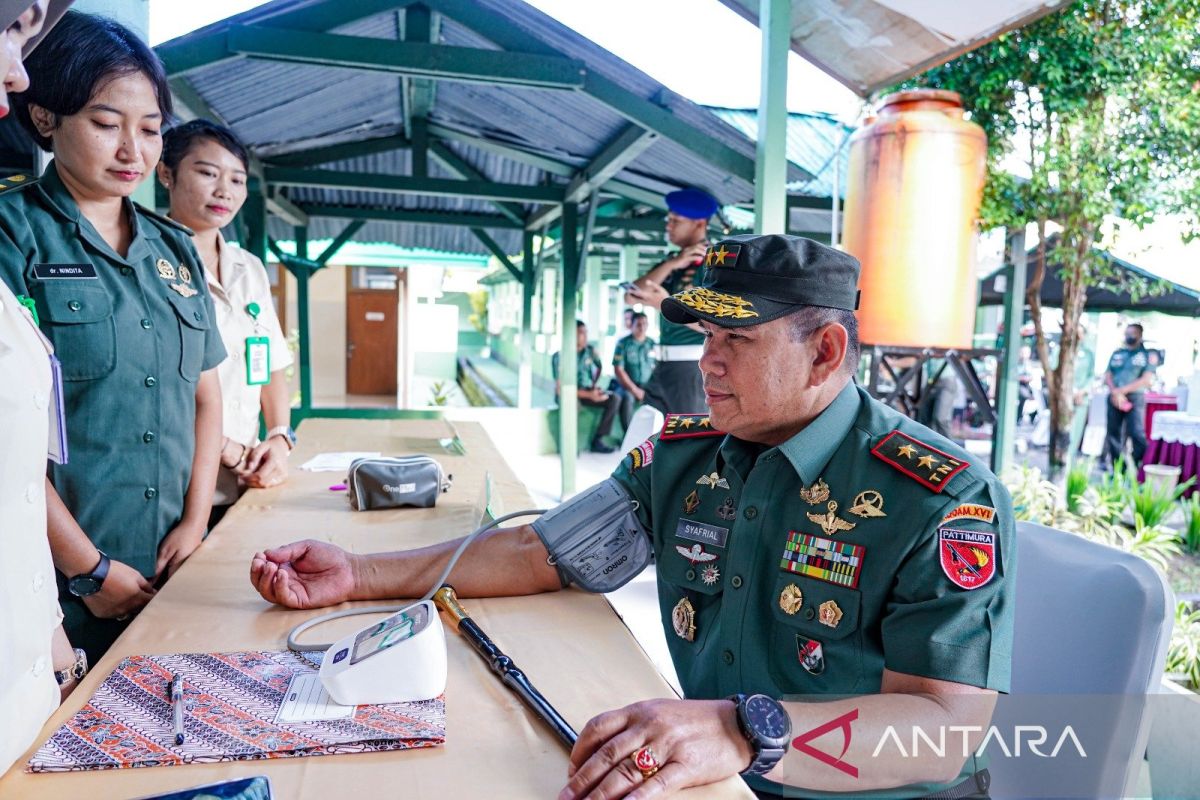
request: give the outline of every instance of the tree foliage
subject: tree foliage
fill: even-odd
[[[1042,249],[1028,298],[1037,330],[1038,354],[1047,376],[1052,424],[1051,459],[1056,465],[1064,462],[1073,407],[1074,363],[1080,342],[1079,325],[1089,285],[1104,284],[1145,294],[1157,287],[1128,284],[1128,276],[1097,254],[1106,219],[1117,218],[1139,226],[1165,212],[1184,216],[1193,235],[1200,233],[1197,219],[1200,154],[1200,0],[1078,0],[1066,8],[930,71],[908,84],[959,91],[973,119],[985,129],[989,139],[988,174],[981,211],[981,227],[1037,225]],[[1064,284],[1063,323],[1059,355],[1054,364],[1040,321],[1040,264],[1057,264]],[[1062,227],[1050,252],[1045,252],[1049,222]],[[1024,162],[1027,180],[1010,172],[1015,159]]]

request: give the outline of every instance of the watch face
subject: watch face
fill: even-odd
[[[746,718],[752,730],[767,739],[776,740],[786,738],[790,732],[790,720],[782,706],[774,700],[764,695],[754,695],[747,700],[745,706]]]
[[[78,576],[71,579],[68,583],[68,589],[74,595],[80,597],[86,597],[96,593],[101,587],[101,583],[91,576]]]

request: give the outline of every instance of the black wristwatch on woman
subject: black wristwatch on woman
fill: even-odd
[[[738,726],[742,734],[750,743],[755,752],[749,767],[742,771],[741,776],[760,776],[770,772],[786,753],[790,742],[791,722],[785,708],[778,701],[764,694],[737,694],[727,698],[735,703]]]

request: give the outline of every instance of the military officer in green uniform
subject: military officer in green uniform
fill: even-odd
[[[616,343],[612,364],[615,377],[610,386],[620,400],[620,413],[624,427],[627,432],[637,405],[645,402],[645,387],[653,372],[656,361],[657,343],[647,335],[648,318],[645,312],[633,312],[629,327],[631,332]]]
[[[706,242],[708,222],[718,209],[718,201],[706,192],[696,189],[684,189],[669,193],[664,198],[669,209],[666,222],[667,239],[678,249],[636,281],[637,290],[628,293],[627,298],[658,310],[666,297],[701,282],[710,257]],[[664,318],[660,322],[660,341],[657,363],[649,380],[644,386],[644,402],[663,413],[704,410],[704,396],[698,365],[704,342],[703,335],[695,323],[679,324]]]
[[[1145,427],[1145,392],[1152,384],[1157,367],[1157,353],[1152,353],[1145,348],[1143,341],[1144,329],[1140,323],[1132,323],[1126,327],[1123,346],[1112,353],[1105,372],[1105,381],[1110,393],[1107,414],[1107,426],[1105,455],[1108,462],[1113,465],[1123,454],[1127,436],[1132,442],[1132,454],[1135,466],[1141,466],[1147,446]]]
[[[612,477],[523,527],[501,532],[467,550],[450,577],[460,593],[488,595],[548,591],[570,582],[590,591],[610,591],[655,558],[661,612],[671,653],[686,700],[651,700],[601,715],[582,730],[562,797],[651,797],[741,773],[760,796],[985,797],[989,775],[973,754],[990,720],[996,693],[1009,690],[1015,558],[1012,503],[996,478],[957,446],[875,400],[853,383],[852,366],[857,364],[857,260],[810,240],[783,236],[744,237],[717,242],[725,262],[709,270],[703,282],[664,301],[663,313],[678,324],[697,319],[707,338],[700,366],[710,410],[704,414],[668,414],[663,431],[629,453]],[[407,553],[355,556],[324,543],[301,542],[255,556],[250,576],[266,599],[300,608],[375,597],[416,596],[447,559],[457,543]],[[905,742],[954,727],[979,733],[940,758],[892,758],[877,751],[889,726]]]
[[[225,356],[202,269],[187,229],[129,201],[134,188],[152,174],[161,149],[160,126],[170,114],[169,90],[158,59],[133,33],[111,21],[69,11],[27,62],[32,88],[15,99],[18,118],[38,143],[56,156],[39,181],[23,175],[8,178],[0,195],[0,278],[33,309],[61,364],[61,406],[69,432],[67,464],[51,465],[47,490],[48,529],[68,635],[95,662],[167,575],[201,543],[211,505],[221,433],[219,388],[214,368]]]

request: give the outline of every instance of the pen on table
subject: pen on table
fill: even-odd
[[[336,484],[329,487],[329,491],[344,491],[348,488],[346,484]]]
[[[170,698],[173,709],[173,718],[174,740],[177,746],[183,744],[185,739],[183,721],[183,684],[181,675],[175,672],[170,683]]]

